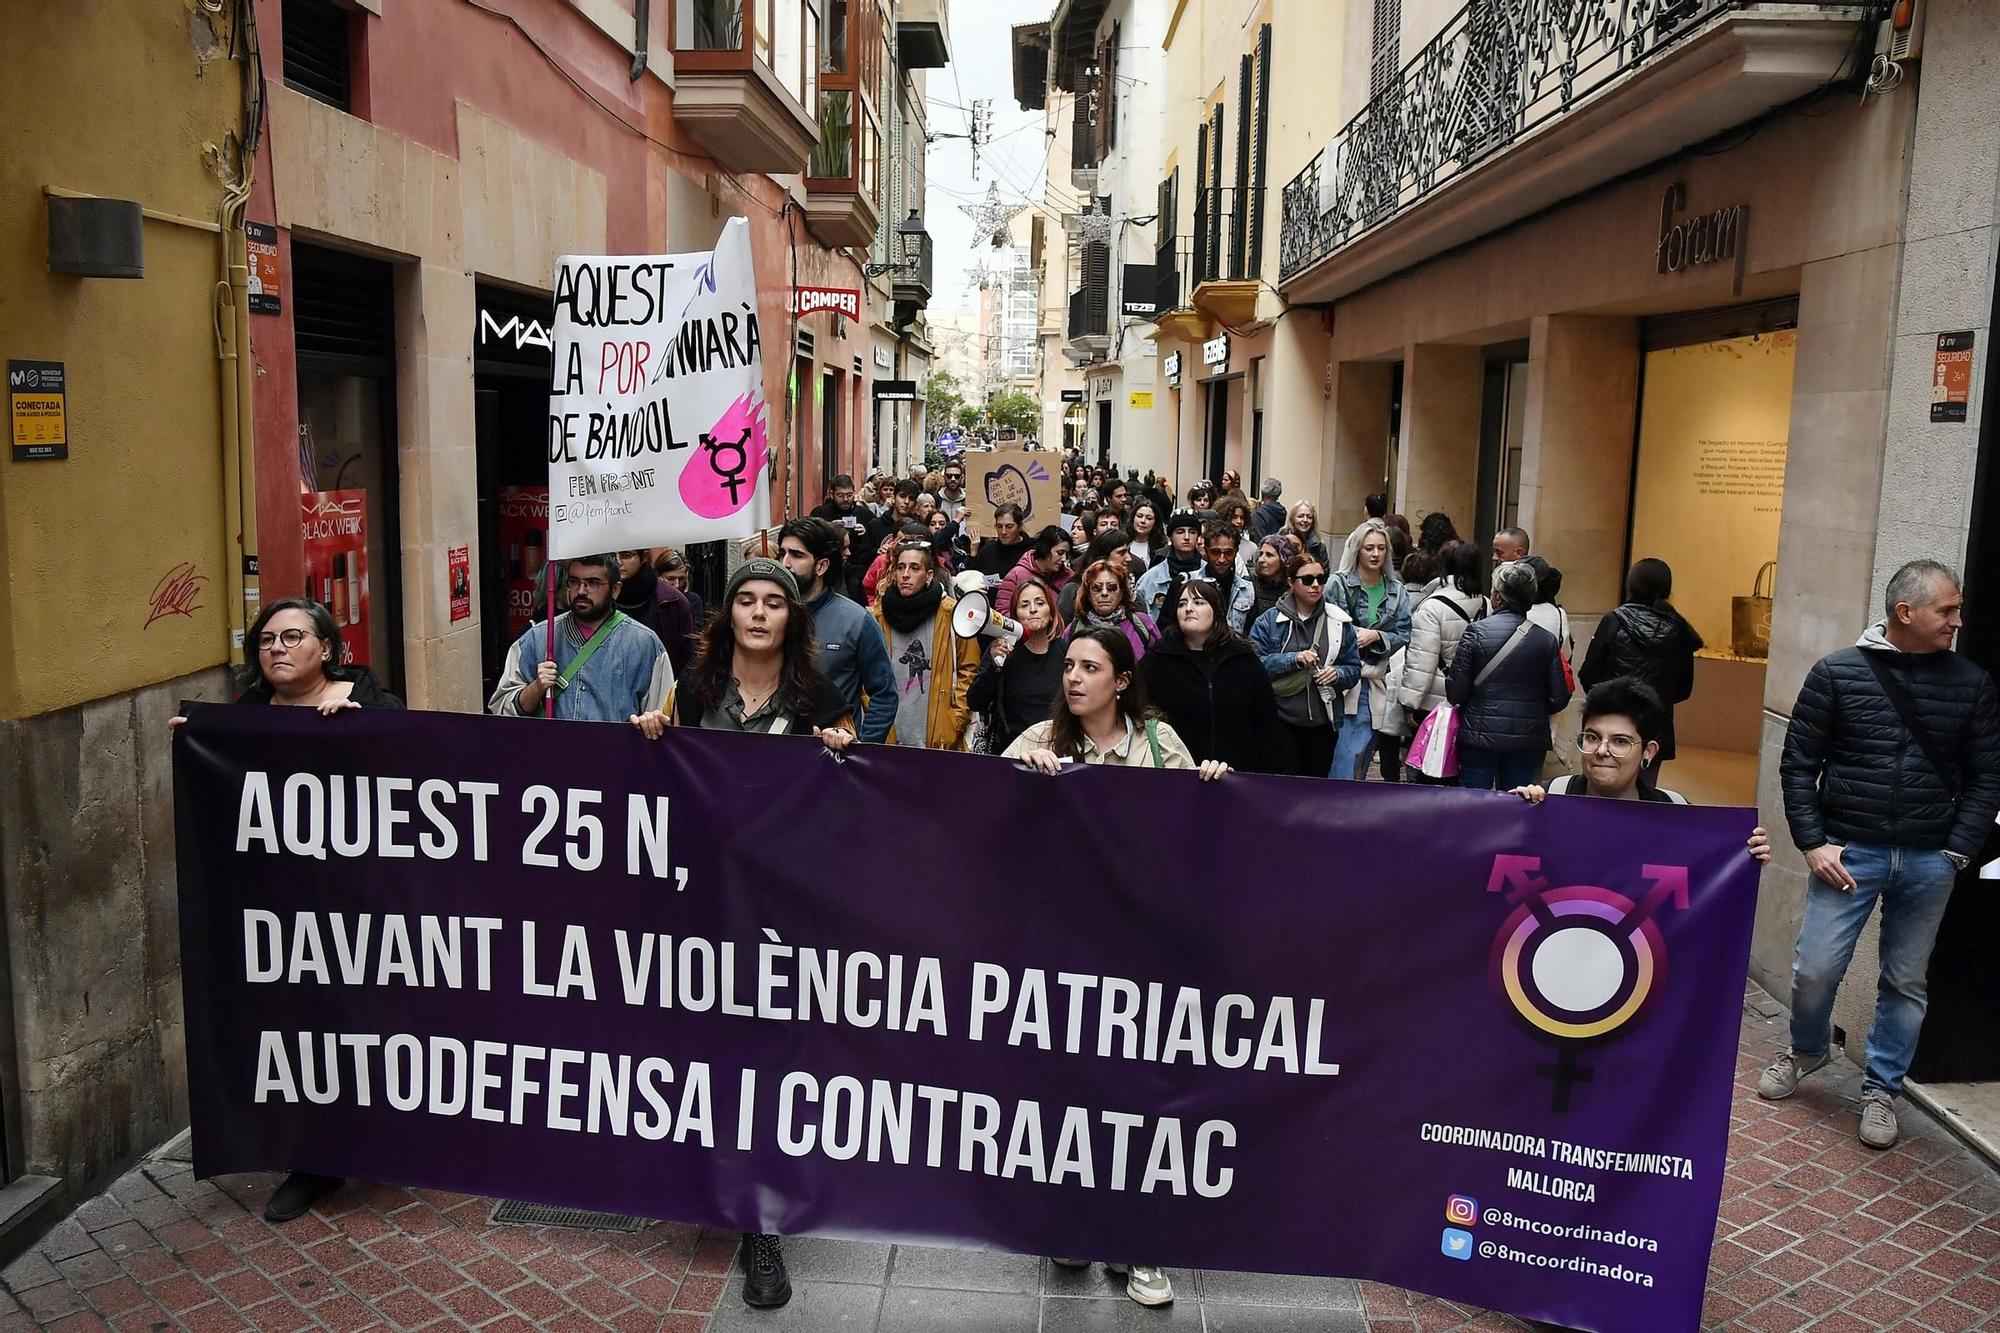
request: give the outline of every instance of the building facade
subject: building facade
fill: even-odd
[[[1990,14],[1972,0],[1943,0],[1895,9],[1859,4],[1698,3],[1604,7],[1565,42],[1549,43],[1541,5],[1515,0],[1501,6],[1347,4],[1342,13],[1342,126],[1283,186],[1276,283],[1290,322],[1326,322],[1325,401],[1316,423],[1321,507],[1340,531],[1378,489],[1413,522],[1441,510],[1470,538],[1516,524],[1562,573],[1579,644],[1617,602],[1631,561],[1659,556],[1675,570],[1673,600],[1705,639],[1692,700],[1675,711],[1683,775],[1705,798],[1758,804],[1769,827],[1783,828],[1777,764],[1793,700],[1810,665],[1875,622],[1887,573],[1917,554],[1973,564],[1968,648],[1994,666],[1989,549],[1968,545],[1985,498],[1980,447],[1993,292],[1996,125],[1968,122],[1971,89],[1996,40]],[[1752,973],[1784,996],[1806,880],[1799,854],[1781,837],[1761,895]],[[1999,1020],[1989,991],[1944,949],[1932,976],[1931,1068],[1962,1065],[1952,1036]],[[1851,1047],[1865,1035],[1874,986],[1868,941],[1837,1014]],[[1950,359],[1972,363],[1968,405],[1935,372]],[[1989,952],[2000,939],[1991,913],[1970,929]]]
[[[246,624],[268,600],[305,594],[330,605],[358,659],[414,706],[477,711],[525,619],[544,548],[552,274],[560,254],[701,251],[739,214],[751,224],[771,418],[787,432],[771,484],[775,515],[816,505],[830,477],[921,441],[932,252],[923,224],[923,73],[949,59],[943,0],[576,0],[226,0],[26,8],[1,59],[11,122],[40,128],[0,165],[13,244],[4,260],[11,383],[37,418],[0,467],[0,768],[0,896],[6,912],[6,1057],[0,1061],[0,1220],[90,1191],[185,1120],[167,719],[184,699],[227,699]],[[854,291],[858,315],[797,310],[798,287]],[[118,571],[58,598],[45,595],[107,559]],[[738,552],[707,553],[715,578]]]

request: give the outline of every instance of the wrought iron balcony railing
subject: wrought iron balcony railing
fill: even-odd
[[[1246,201],[1255,195],[1256,191],[1223,187],[1200,189],[1196,191],[1192,243],[1192,267],[1189,274],[1190,287],[1211,281],[1255,280],[1258,276],[1248,263],[1244,209]]]
[[[1163,238],[1156,250],[1154,266],[1155,286],[1154,299],[1158,316],[1187,306],[1194,284],[1187,278],[1192,271],[1193,238],[1187,236],[1177,237],[1169,235]]]
[[[1566,112],[1580,100],[1694,31],[1718,13],[1743,7],[1752,0],[1470,0],[1402,70],[1399,80],[1374,97],[1282,191],[1281,282],[1406,209],[1523,136]]]

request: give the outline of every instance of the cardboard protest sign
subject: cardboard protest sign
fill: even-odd
[[[731,218],[712,252],[643,256],[563,256],[556,275],[549,461],[549,555],[554,558],[748,536],[771,522],[765,472],[770,453],[756,287],[747,222]]]
[[[966,487],[969,499],[964,525],[968,532],[983,538],[994,536],[993,511],[998,505],[1012,503],[1023,507],[1022,529],[1030,533],[1058,521],[1061,504],[1060,482],[1044,461],[1044,453],[1025,450],[996,450],[988,452],[967,452],[962,459],[967,472]]]

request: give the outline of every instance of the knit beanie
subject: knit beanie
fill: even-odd
[[[733,603],[734,597],[745,582],[761,579],[776,583],[784,592],[793,605],[802,605],[802,598],[796,579],[789,569],[779,561],[764,557],[748,559],[734,571],[728,582],[724,600],[725,604]]]

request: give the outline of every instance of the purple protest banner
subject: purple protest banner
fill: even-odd
[[[1090,768],[1046,778],[994,759],[865,746],[838,762],[808,738],[670,731],[659,743],[604,725],[191,705],[174,742],[187,1046],[197,1172],[297,1169],[730,1227],[1139,1260],[1177,1266],[1359,1276],[1589,1330],[1696,1328],[1720,1187],[1757,868],[1742,850],[1752,812],[1408,787]]]

